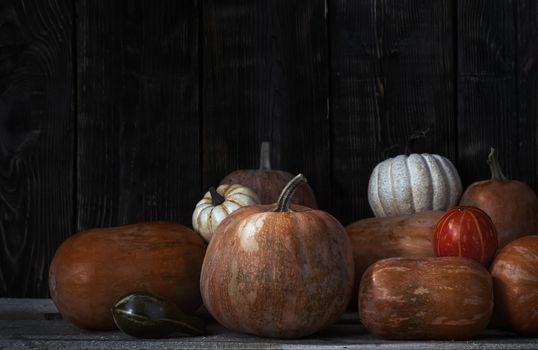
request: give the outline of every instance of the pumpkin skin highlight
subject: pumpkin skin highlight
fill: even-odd
[[[285,171],[272,169],[270,162],[270,146],[269,142],[263,142],[261,147],[260,156],[260,169],[245,169],[237,170],[227,175],[221,180],[220,185],[227,184],[240,184],[251,189],[257,194],[261,204],[271,204],[276,202],[285,185],[293,179],[294,175]],[[317,208],[317,202],[314,194],[310,186],[306,183],[297,189],[292,199],[292,203],[303,205],[315,209]]]
[[[389,339],[450,339],[459,340],[470,339],[477,336],[486,328],[491,317],[493,305],[492,280],[487,270],[473,260],[460,257],[443,257],[441,258],[390,258],[379,261],[370,267],[362,277],[359,294],[359,311],[361,321],[371,333]]]
[[[49,271],[49,288],[51,297],[63,317],[81,328],[93,330],[111,330],[116,328],[112,316],[111,309],[119,298],[134,291],[150,293],[176,304],[184,312],[194,312],[201,304],[201,297],[199,291],[199,276],[206,248],[206,244],[199,235],[187,227],[177,224],[165,222],[154,222],[99,229],[92,229],[75,234],[62,243],[54,255]]]
[[[437,256],[461,256],[473,259],[487,268],[497,250],[498,242],[496,229],[493,223],[487,214],[478,208],[465,206],[458,206],[447,211],[437,224],[433,240],[433,247]]]
[[[532,188],[520,181],[507,179],[502,173],[493,148],[488,159],[492,174],[492,179],[472,183],[465,191],[460,201],[460,205],[478,207],[487,213],[493,222],[498,232],[498,245],[499,249],[515,239],[538,232],[538,198]]]
[[[490,268],[493,281],[495,303],[493,321],[496,326],[505,327],[520,334],[525,336],[538,337],[538,236],[530,235],[515,240],[500,250]]]
[[[296,338],[314,333],[337,321],[345,310],[350,300],[354,274],[352,254],[348,238],[342,225],[328,213],[300,206],[292,206],[291,211],[275,212],[275,204],[244,207],[239,209],[225,219],[219,226],[209,245],[202,269],[200,287],[205,306],[208,310],[221,324],[230,329],[262,336],[280,338]]]
[[[362,275],[371,264],[383,259],[393,257],[434,257],[435,255],[432,245],[436,224],[443,215],[443,211],[424,211],[416,214],[393,217],[369,218],[360,220],[347,226],[346,231],[350,239],[355,265],[355,286],[354,290],[357,291]],[[352,302],[357,303],[355,298]]]

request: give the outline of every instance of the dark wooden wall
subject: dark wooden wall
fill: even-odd
[[[322,208],[331,212],[345,224],[371,215],[366,196],[369,174],[377,162],[396,153],[413,131],[430,128],[430,137],[417,145],[417,152],[439,153],[450,158],[459,169],[464,185],[489,176],[485,161],[490,145],[498,149],[506,174],[537,188],[538,74],[538,4],[532,0],[310,0],[306,1],[195,0],[0,0],[0,296],[34,297],[47,295],[47,267],[57,246],[72,233],[87,228],[163,219],[189,224],[192,209],[206,188],[234,169],[257,167],[260,141],[271,140],[274,167],[306,174]]]

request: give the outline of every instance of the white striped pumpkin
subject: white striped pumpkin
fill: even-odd
[[[371,175],[368,188],[368,201],[376,217],[383,217],[403,215],[408,215],[427,210],[446,210],[456,205],[462,193],[462,184],[456,168],[448,159],[438,154],[420,154],[400,155],[394,158],[386,159],[375,167]]]
[[[260,204],[260,201],[256,193],[248,187],[237,184],[230,185],[226,184],[219,186],[216,190],[212,187],[197,204],[193,213],[192,220],[193,228],[203,237],[206,242],[210,241],[214,233],[220,222],[233,212],[241,207],[251,205]]]

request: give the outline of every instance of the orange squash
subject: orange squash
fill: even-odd
[[[132,292],[148,292],[174,303],[185,312],[195,311],[201,304],[201,297],[199,291],[199,276],[206,248],[206,244],[200,236],[190,229],[177,223],[155,222],[89,230],[75,234],[62,243],[56,252],[49,269],[49,288],[51,297],[62,316],[82,328],[96,330],[108,330],[116,328],[112,317],[111,308],[120,297]]]
[[[493,304],[492,281],[488,271],[474,260],[461,257],[443,257],[439,258],[391,258],[378,261],[367,270],[361,280],[359,295],[359,306],[360,318],[365,327],[374,334],[389,339],[451,339],[460,340],[473,338],[481,333],[487,326],[492,314]]]
[[[530,235],[518,239],[510,243],[500,251],[491,265],[490,269],[493,280],[495,304],[494,310],[493,323],[497,326],[505,327],[526,336],[538,337],[538,235]]]
[[[229,329],[270,337],[283,338],[294,338],[309,335],[322,329],[339,319],[349,302],[353,280],[353,265],[352,254],[348,238],[342,225],[328,213],[300,206],[290,206],[290,200],[295,188],[307,180],[300,174],[288,184],[276,204],[244,207],[237,210],[220,223],[209,245],[201,273],[200,286],[205,306],[215,319]]]
[[[498,248],[500,249],[510,242],[525,235],[535,234],[538,230],[538,198],[532,188],[520,181],[507,179],[504,175],[498,162],[494,149],[492,148],[488,160],[491,172],[491,179],[473,183],[465,191],[460,201],[460,205],[477,207],[486,212],[493,222],[497,230],[498,236]]]
[[[260,157],[260,165],[259,169],[243,169],[237,170],[227,175],[221,180],[220,185],[227,184],[240,184],[254,190],[260,199],[261,204],[272,204],[276,202],[279,195],[285,186],[294,176],[288,172],[271,168],[270,157],[270,142],[263,142],[261,146]],[[312,190],[308,184],[304,184],[297,190],[292,199],[292,203],[306,206],[312,208],[317,208],[317,204],[315,196]]]

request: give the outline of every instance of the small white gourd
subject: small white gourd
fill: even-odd
[[[210,241],[220,222],[233,212],[241,207],[252,205],[260,204],[260,201],[256,193],[248,187],[237,184],[220,185],[216,190],[212,187],[197,204],[193,213],[192,220],[193,228],[203,237],[206,242]]]

